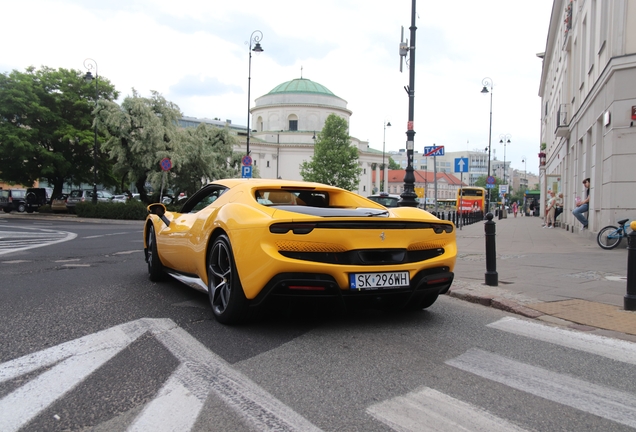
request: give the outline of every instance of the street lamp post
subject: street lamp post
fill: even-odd
[[[390,121],[384,123],[384,130],[383,143],[382,164],[382,172],[381,181],[384,180],[383,183],[382,190],[383,192],[387,192],[386,180],[385,171],[386,173],[385,162],[385,147],[386,129],[387,127],[391,127],[391,125]]]
[[[510,144],[511,142],[511,135],[509,134],[502,134],[501,136],[500,134],[500,139],[499,143],[504,145],[504,173],[503,180],[504,184],[508,184],[506,182],[506,144]]]
[[[491,159],[491,149],[492,115],[492,102],[493,86],[493,82],[491,78],[486,77],[482,81],[483,89],[482,87],[481,93],[490,93],[490,118],[489,129],[488,152],[488,168],[487,177],[491,175],[490,169]],[[491,189],[492,188],[488,188],[488,192],[486,209],[486,213],[490,211]]]
[[[522,162],[524,163],[524,201],[522,215],[525,215],[526,199],[526,192],[528,184],[527,183],[527,157],[523,156]]]
[[[247,134],[246,149],[246,153],[249,157],[250,151],[249,147],[251,131],[250,124],[250,101],[251,71],[251,67],[252,51],[259,53],[264,51],[260,44],[261,39],[262,41],[263,35],[260,30],[255,30],[250,37],[249,44],[249,48],[248,83],[248,99],[247,122]],[[256,43],[253,49],[252,47],[252,43]]]
[[[95,105],[97,106],[99,96],[98,89],[98,69],[97,64],[94,59],[87,58],[84,62],[84,67],[88,69],[88,70],[84,78],[86,82],[90,82],[94,79],[91,71],[94,67],[95,71]],[[92,203],[97,205],[97,121],[95,117],[94,124],[94,137],[93,160],[94,164],[93,169],[93,181],[94,179],[93,190]]]
[[[415,71],[415,63],[416,27],[415,23],[416,15],[416,0],[412,0],[412,8],[410,32],[410,46],[400,45],[400,55],[406,55],[406,51],[410,53],[409,64],[409,69],[410,73],[409,80],[409,86],[405,88],[409,98],[409,108],[407,128],[407,141],[406,145],[407,151],[407,166],[405,171],[404,184],[404,190],[398,203],[398,206],[417,207],[416,195],[414,188],[415,179],[413,165],[414,141],[414,115]]]

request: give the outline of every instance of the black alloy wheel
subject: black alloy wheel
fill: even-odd
[[[158,251],[156,241],[156,236],[154,228],[151,224],[148,229],[147,245],[146,252],[146,260],[148,268],[149,278],[152,281],[157,282],[163,280],[165,274],[163,266],[160,259],[158,255]]]
[[[211,306],[216,320],[224,324],[233,324],[241,322],[246,318],[247,306],[247,300],[244,294],[238,275],[230,242],[226,235],[220,235],[213,243],[208,255],[208,292]]]

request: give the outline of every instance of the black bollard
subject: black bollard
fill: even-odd
[[[624,298],[624,310],[636,311],[636,221],[632,221],[630,225],[632,231],[628,236],[628,245],[627,282],[627,292]]]
[[[498,286],[498,274],[496,270],[496,244],[495,240],[496,232],[496,224],[493,220],[493,215],[489,212],[486,216],[487,222],[485,222],[485,236],[486,258],[486,263],[485,284],[491,286]]]

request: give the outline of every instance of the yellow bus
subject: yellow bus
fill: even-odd
[[[457,190],[457,199],[459,213],[480,211],[483,212],[485,208],[485,202],[486,192],[485,188],[468,186]]]
[[[455,211],[457,210],[456,203],[456,199],[438,199],[437,201],[439,209],[445,211]]]

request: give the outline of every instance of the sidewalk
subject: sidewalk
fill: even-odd
[[[458,256],[455,271],[455,279],[449,295],[459,298],[498,308],[526,316],[590,331],[603,329],[624,334],[626,339],[636,341],[636,312],[623,310],[626,291],[627,259],[626,239],[614,250],[603,250],[596,244],[596,235],[587,231],[573,233],[561,228],[542,228],[543,219],[537,217],[509,217],[502,219],[493,219],[496,223],[496,243],[498,287],[485,286],[485,226],[483,221],[457,229]]]

